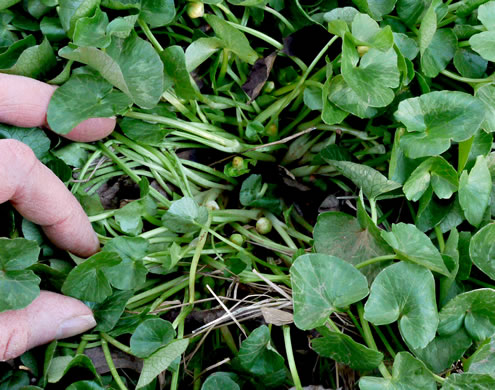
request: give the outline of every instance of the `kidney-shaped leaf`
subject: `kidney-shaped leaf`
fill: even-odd
[[[479,268],[492,279],[495,280],[495,223],[492,223],[485,226],[476,233],[472,238],[469,245],[469,251],[471,259],[475,265]]]
[[[345,307],[362,299],[368,295],[368,284],[366,278],[355,268],[345,261],[333,256],[321,254],[306,254],[297,258],[290,270],[293,291],[294,309],[294,323],[301,329],[311,329],[324,324],[331,313]]]
[[[392,225],[392,232],[387,232],[383,231],[382,236],[385,240],[395,251],[399,259],[415,263],[446,276],[451,276],[438,249],[433,244],[426,234],[420,231],[415,225],[400,223]]]
[[[376,325],[383,325],[392,323],[399,320],[399,330],[405,341],[413,348],[424,348],[435,336],[438,323],[438,316],[435,293],[435,282],[432,274],[427,268],[404,262],[400,262],[388,267],[377,276],[371,287],[370,295],[365,306],[365,318]]]
[[[200,390],[216,390],[220,389],[225,390],[240,390],[240,386],[235,382],[236,375],[234,373],[226,372],[215,372],[208,377],[204,382]]]
[[[171,323],[168,321],[163,320],[159,318],[153,318],[145,321],[139,325],[131,336],[130,345],[132,353],[141,358],[147,357],[160,348],[168,344],[175,336],[175,331]]]
[[[352,338],[342,333],[330,332],[323,337],[313,339],[311,343],[312,348],[321,356],[330,358],[338,362],[349,366],[354,370],[367,371],[377,367],[383,361],[383,354],[354,341]]]
[[[442,335],[452,334],[464,326],[469,335],[476,341],[480,341],[492,336],[495,332],[495,290],[486,288],[475,290],[460,294],[447,303],[441,310],[439,314],[439,321],[438,333]]]
[[[422,362],[416,359],[407,352],[401,352],[396,355],[393,366],[392,378],[388,379],[373,377],[362,377],[359,382],[359,386],[361,390],[381,390],[385,389],[390,390],[436,390],[437,388],[435,380],[433,376]]]
[[[191,198],[185,197],[174,202],[166,213],[163,215],[162,220],[165,227],[176,233],[184,233],[197,231],[202,227],[197,224],[205,224],[208,217],[208,211],[204,206],[199,206],[195,200]]]
[[[491,390],[495,388],[495,379],[492,375],[484,374],[462,373],[464,374],[451,374],[444,383],[441,390]]]
[[[484,105],[480,100],[464,92],[450,91],[436,91],[416,97],[404,100],[399,104],[398,109],[394,115],[396,119],[405,125],[409,133],[401,137],[401,145],[409,158],[416,158],[441,154],[449,148],[452,140],[458,142],[469,139],[480,127],[485,115]]]

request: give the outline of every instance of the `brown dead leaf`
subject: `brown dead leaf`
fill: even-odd
[[[248,103],[252,102],[259,94],[261,91],[268,78],[272,68],[278,52],[274,52],[266,57],[257,60],[248,76],[247,80],[242,87],[250,99]]]

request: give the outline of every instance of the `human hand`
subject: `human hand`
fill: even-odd
[[[83,257],[88,257],[99,250],[99,242],[86,215],[78,202],[56,175],[39,161],[29,147],[18,141],[7,139],[0,141],[0,204],[8,201],[26,218],[40,225],[49,239],[57,246]],[[82,303],[72,298],[46,291],[42,291],[40,295],[25,309],[0,313],[0,362],[19,356],[27,350],[55,339],[70,337],[96,326],[91,310]],[[47,127],[46,118],[47,108],[55,87],[29,78],[0,74],[0,122],[20,127]],[[104,137],[113,131],[116,120],[108,118],[96,118],[85,121],[64,137],[78,141],[93,141]]]

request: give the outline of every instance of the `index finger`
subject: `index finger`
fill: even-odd
[[[20,127],[44,127],[49,128],[46,119],[48,105],[56,87],[27,77],[4,74],[0,73],[0,122]],[[111,118],[92,118],[81,123],[69,133],[63,137],[76,141],[86,142],[98,140],[107,136],[113,131],[116,123],[115,119]]]

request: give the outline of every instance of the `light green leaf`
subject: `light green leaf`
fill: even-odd
[[[141,0],[141,11],[140,16],[145,22],[149,24],[151,28],[161,27],[165,26],[169,24],[174,20],[176,13],[176,8],[173,0]]]
[[[396,120],[401,121],[406,127],[409,133],[403,136],[400,143],[407,157],[416,158],[440,154],[447,150],[450,146],[451,140],[459,142],[469,139],[480,127],[485,115],[484,105],[480,100],[466,93],[454,91],[437,91],[424,94],[419,97],[408,99],[401,101],[394,115]]]
[[[495,379],[492,375],[467,373],[457,374],[454,373],[448,376],[441,389],[442,390],[492,390],[495,386]]]
[[[493,280],[495,280],[495,223],[490,223],[478,231],[472,238],[469,245],[469,253],[473,263]]]
[[[400,224],[392,224],[392,232],[381,232],[382,236],[385,240],[395,251],[399,259],[415,263],[448,277],[450,274],[446,267],[441,255],[437,248],[433,244],[429,238],[414,225],[410,224],[398,223]]]
[[[353,40],[355,44],[362,45],[375,48],[380,50],[385,51],[391,48],[394,40],[392,31],[389,25],[384,28],[380,28],[377,22],[365,14],[357,14],[353,19],[351,27]]]
[[[427,367],[436,373],[440,373],[452,366],[452,364],[462,358],[463,355],[472,344],[472,340],[471,339],[464,329],[460,329],[459,331],[451,335],[441,336],[437,335],[426,347],[413,350],[416,357],[423,361]]]
[[[359,301],[368,295],[368,284],[366,279],[355,267],[336,257],[323,254],[306,254],[297,258],[290,270],[294,301],[294,323],[301,329],[310,329],[323,325],[331,313]]]
[[[478,18],[486,28],[488,30],[495,30],[495,1],[489,1],[479,6],[477,16]]]
[[[458,295],[447,303],[441,310],[439,314],[440,323],[439,321],[438,333],[441,335],[447,335],[455,333],[463,326],[474,341],[481,341],[492,336],[495,332],[495,290],[486,288],[482,288],[464,293]]]
[[[167,212],[163,215],[162,220],[165,227],[176,233],[182,233],[195,232],[202,227],[198,225],[204,225],[208,218],[208,211],[204,206],[199,206],[195,200],[191,198],[185,197],[174,202]]]
[[[368,371],[377,367],[383,361],[383,354],[356,342],[349,336],[342,333],[332,332],[326,332],[324,336],[312,340],[311,345],[312,349],[316,351],[320,356],[327,357],[344,364],[355,370],[362,371]]]
[[[478,88],[477,88],[475,92],[475,96],[479,98],[484,104],[485,110],[485,116],[484,120],[482,124],[482,128],[489,132],[495,132],[495,84],[486,84]]]
[[[384,107],[391,103],[395,96],[393,89],[399,86],[400,78],[400,73],[397,64],[397,56],[393,48],[383,52],[374,48],[369,49],[367,53],[360,57],[352,40],[352,36],[346,33],[343,44],[342,57],[342,76],[347,83],[363,102],[373,107]]]
[[[383,1],[377,0],[352,0],[362,11],[367,13],[377,20],[381,20],[382,16],[388,14],[393,10],[395,6],[396,0],[387,0]]]
[[[200,390],[216,390],[220,389],[225,390],[240,390],[239,385],[233,380],[237,377],[234,373],[226,372],[215,372],[209,376],[204,382]]]
[[[478,33],[474,35],[469,39],[469,43],[472,49],[480,55],[483,59],[490,61],[495,61],[495,30]]]
[[[384,325],[399,321],[399,330],[404,340],[413,348],[424,348],[435,336],[438,323],[438,317],[435,293],[435,283],[432,273],[426,268],[405,262],[400,262],[386,268],[376,277],[371,287],[370,295],[365,305],[365,318],[376,325]]]
[[[351,30],[349,28],[355,16],[359,14],[359,12],[356,8],[352,7],[343,7],[341,8],[336,8],[330,11],[325,13],[323,16],[324,21],[328,23],[329,32],[330,32],[343,38],[345,32],[349,32]]]
[[[393,35],[395,43],[404,57],[410,60],[414,60],[419,52],[419,48],[415,40],[402,33],[398,33],[394,32]]]
[[[319,215],[314,230],[314,244],[316,252],[331,255],[345,260],[351,264],[356,265],[369,259],[372,258],[392,253],[391,249],[386,243],[380,235],[379,229],[375,226],[369,224],[362,226],[357,219],[347,214],[339,212],[327,212]],[[376,275],[383,268],[384,264],[380,262],[360,269],[368,278],[370,282]]]
[[[484,374],[493,375],[495,367],[495,339],[488,339],[479,346],[477,350],[468,358],[464,364],[464,369],[471,373],[480,374]]]
[[[421,69],[425,76],[430,77],[436,77],[441,71],[445,69],[452,59],[454,57],[457,46],[457,38],[451,29],[441,29],[436,31],[431,42],[421,55]]]
[[[130,340],[130,346],[133,354],[141,358],[145,358],[149,356],[160,348],[165,346],[173,340],[175,336],[175,331],[171,323],[168,321],[163,320],[159,318],[154,318],[146,320],[139,325],[133,333]]]
[[[381,195],[401,187],[399,183],[389,180],[377,170],[368,166],[347,161],[343,161],[327,160],[327,162],[336,167],[342,174],[353,182],[357,186],[361,189],[368,199],[375,199]]]
[[[437,29],[437,18],[434,7],[432,3],[429,7],[422,20],[419,30],[418,42],[421,55],[422,55],[431,43]]]
[[[114,90],[110,84],[101,79],[91,75],[77,75],[72,77],[69,81],[55,91],[49,103],[47,114],[47,120],[52,130],[60,134],[67,134],[80,123],[89,118],[106,117],[111,117],[124,111],[131,103],[130,99],[122,93]]]
[[[109,22],[108,17],[106,13],[101,11],[100,8],[96,8],[94,15],[86,17],[83,17],[77,20],[74,31],[73,38],[74,43],[79,46],[93,46],[101,48],[107,47],[111,42],[111,37],[105,33]]]
[[[331,116],[341,121],[346,118],[344,114],[348,112],[361,118],[373,118],[379,111],[375,108],[370,106],[360,99],[358,95],[354,91],[346,82],[342,76],[343,75],[337,75],[331,79],[328,89],[328,99],[339,108],[344,112],[342,114],[339,110]]]
[[[195,69],[205,61],[219,49],[224,47],[222,40],[215,37],[210,37],[206,38],[200,38],[194,41],[189,45],[185,51],[185,59],[187,71],[190,72]]]
[[[89,17],[94,14],[95,9],[97,8],[100,2],[99,0],[59,0],[58,4],[59,8],[58,12],[61,24],[70,37],[72,38],[76,23],[78,19],[85,17]]]
[[[92,256],[74,268],[72,270],[67,277],[62,288],[63,293],[79,299],[98,303],[103,302],[106,298],[112,294],[112,289],[105,275],[105,270],[118,264],[122,261],[116,253],[108,252],[101,252]]]
[[[127,39],[123,39],[113,36],[111,45],[107,47],[105,52],[93,47],[81,47],[74,49],[67,47],[60,49],[59,56],[86,64],[99,72],[109,82],[127,95],[138,105],[143,108],[153,108],[158,102],[164,89],[164,77],[163,64],[158,55],[150,43],[138,37],[136,33],[132,33]]]
[[[166,346],[158,350],[144,360],[143,367],[136,388],[139,389],[151,383],[160,373],[164,371],[179,357],[184,353],[188,345],[189,341],[187,338],[173,341]]]
[[[361,378],[359,382],[360,390],[436,390],[437,386],[434,377],[422,362],[416,359],[407,352],[399,352],[394,360],[392,378],[388,379],[366,376]]]
[[[223,42],[224,47],[230,50],[242,60],[251,64],[253,64],[259,57],[257,53],[253,50],[244,34],[224,20],[213,14],[205,14],[204,18],[214,31],[217,38]]]
[[[143,226],[142,217],[145,211],[143,206],[140,201],[136,200],[127,204],[123,207],[115,211],[115,215],[114,213],[115,220],[124,233],[126,233],[135,236],[142,232]]]
[[[449,199],[458,187],[458,178],[456,170],[442,157],[430,157],[421,163],[412,173],[404,185],[403,189],[407,199],[417,201],[424,193],[431,184],[434,192],[440,199]]]
[[[492,185],[491,176],[487,164],[486,158],[483,156],[478,156],[474,165],[469,174],[465,171],[462,172],[459,182],[459,201],[466,218],[471,225],[477,226],[481,223],[485,211],[489,204]]]

